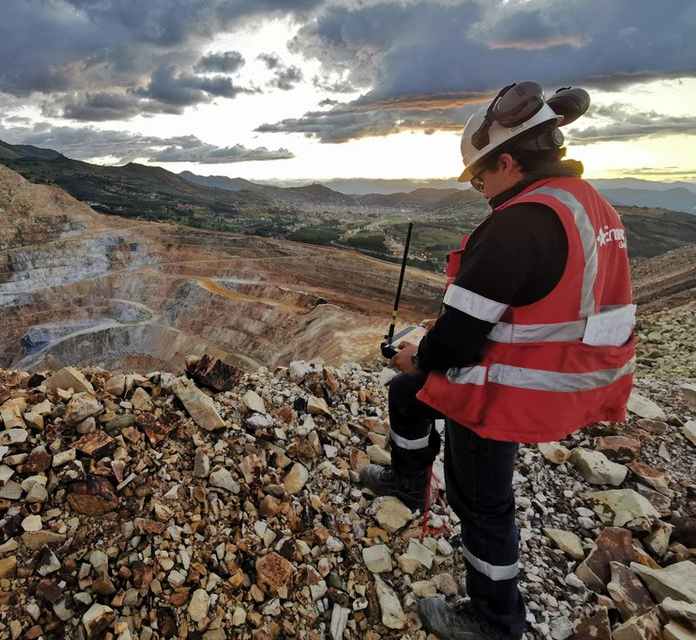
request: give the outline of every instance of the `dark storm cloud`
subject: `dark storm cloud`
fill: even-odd
[[[433,95],[472,94],[488,97],[505,84],[515,80],[536,79],[549,89],[574,83],[613,91],[654,78],[696,76],[696,5],[690,0],[665,0],[659,3],[645,0],[535,0],[512,2],[467,0],[413,1],[386,0],[326,5],[316,19],[304,25],[291,44],[292,51],[320,60],[325,73],[341,73],[355,86],[369,89],[355,105],[363,108],[364,131],[340,108],[322,116],[319,127],[316,113],[275,125],[277,130],[302,132],[328,142],[371,134],[378,115],[367,108],[372,103],[374,112],[384,108],[385,101],[401,111],[421,110]],[[461,110],[444,115],[447,126],[462,125]],[[435,127],[442,114],[429,114]],[[266,131],[274,125],[264,125]]]
[[[313,85],[324,91],[332,93],[355,93],[358,89],[349,82],[344,80],[332,80],[326,77],[315,76],[312,81]]]
[[[267,53],[263,53],[258,55],[258,59],[262,61],[266,66],[270,70],[274,70],[282,65],[279,55]]]
[[[204,143],[193,136],[188,136],[187,138],[165,148],[151,157],[150,162],[195,162],[205,164],[215,164],[251,161],[264,161],[294,158],[294,154],[286,149],[270,150],[265,147],[250,149],[240,145],[221,148]]]
[[[397,109],[354,109],[338,106],[329,111],[314,111],[296,119],[286,119],[276,123],[269,123],[259,126],[256,131],[264,133],[303,133],[307,136],[319,138],[322,142],[333,143],[341,143],[368,136],[384,136],[405,131],[420,131],[431,133],[437,130],[448,131],[461,131],[459,122],[466,119],[469,110],[465,107],[455,110],[441,110],[435,109],[404,111]]]
[[[161,103],[183,105],[208,101],[211,96],[233,97],[239,93],[227,80],[194,77],[194,67],[201,72],[220,71],[227,73],[240,67],[233,51],[201,57],[201,51],[217,34],[240,26],[244,21],[264,16],[292,14],[299,18],[319,5],[320,0],[3,0],[0,30],[0,93],[25,97],[40,93],[59,108],[68,95],[75,104],[69,111],[85,119],[91,110],[99,121],[111,107],[101,108],[99,102],[118,94],[145,90],[162,96]],[[121,113],[128,118],[133,111],[132,106],[123,104],[111,110],[114,115]],[[161,69],[175,68],[180,71],[163,77]],[[102,94],[97,101],[93,96]]]
[[[154,72],[147,87],[137,90],[137,94],[143,97],[152,99],[160,103],[182,107],[209,101],[213,97],[223,97],[232,98],[241,93],[250,91],[235,86],[229,77],[220,75],[211,77],[205,76],[198,76],[178,70],[173,66],[162,66]]]
[[[141,159],[146,159],[152,162],[191,162],[203,164],[213,164],[252,161],[264,161],[293,158],[293,154],[286,149],[248,148],[241,145],[235,145],[231,147],[220,147],[206,143],[192,135],[166,138],[147,136],[112,130],[99,130],[89,127],[53,127],[49,123],[41,122],[31,127],[8,127],[0,125],[0,139],[11,144],[27,144],[56,150],[69,157],[82,160],[90,160],[109,157],[117,158],[120,164]]]
[[[625,104],[612,104],[593,109],[592,114],[608,120],[606,123],[593,125],[573,130],[570,136],[572,143],[576,145],[590,144],[600,142],[623,141],[632,140],[659,135],[696,134],[696,116],[676,116],[661,114],[655,111],[643,112],[635,110]]]
[[[299,67],[294,65],[286,66],[277,54],[269,53],[263,53],[258,55],[258,59],[262,61],[268,69],[274,72],[274,76],[269,85],[286,91],[292,89],[295,85],[303,80],[303,72]]]
[[[199,60],[194,69],[199,72],[210,72],[225,73],[229,74],[234,73],[243,67],[245,63],[244,57],[238,51],[225,51],[227,52],[212,53],[205,56]]]
[[[43,110],[44,115],[50,117],[63,117],[75,120],[91,122],[119,120],[125,120],[144,113],[181,113],[182,109],[178,107],[143,99],[135,95],[127,93],[115,93],[104,92],[79,94],[67,98],[61,103],[45,103]]]
[[[303,73],[301,69],[294,65],[283,68],[277,70],[274,79],[269,83],[273,86],[285,91],[290,90],[298,83],[302,81],[303,77]]]

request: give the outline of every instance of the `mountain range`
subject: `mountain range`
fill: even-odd
[[[433,186],[434,182],[388,181],[392,188],[400,187],[406,190],[386,193],[387,185],[381,183],[382,193],[344,193],[319,183],[283,187],[221,176],[201,176],[187,172],[176,174],[159,167],[131,163],[121,166],[102,166],[71,159],[53,150],[0,142],[0,161],[32,182],[58,186],[99,212],[118,215],[130,219],[161,221],[218,232],[239,233],[356,249],[371,256],[392,261],[400,260],[408,222],[418,221],[412,244],[411,262],[423,268],[440,271],[448,250],[459,245],[462,234],[470,232],[489,214],[488,202],[471,188]],[[661,202],[671,203],[676,208],[691,209],[691,191],[682,185],[659,189],[648,182],[649,188],[636,188],[636,182],[620,182],[612,189],[613,182],[601,181],[598,186],[616,202],[628,231],[631,257],[650,257],[696,241],[696,216],[668,209]]]

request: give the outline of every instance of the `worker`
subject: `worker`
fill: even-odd
[[[461,177],[484,195],[493,210],[449,261],[451,281],[444,296],[444,311],[416,348],[408,344],[391,360],[400,373],[389,385],[391,466],[367,465],[360,474],[361,482],[375,494],[396,496],[411,508],[422,508],[431,466],[440,449],[440,437],[433,425],[435,418],[446,417],[444,465],[447,502],[461,521],[461,552],[465,560],[467,600],[457,610],[438,597],[418,600],[418,612],[425,628],[445,640],[511,640],[521,638],[527,626],[525,604],[519,588],[519,534],[515,522],[515,502],[512,480],[519,444],[555,441],[597,421],[624,421],[635,365],[635,316],[624,227],[615,209],[582,177],[582,163],[565,159],[564,137],[560,129],[582,115],[589,107],[589,95],[583,89],[563,89],[546,100],[539,84],[524,82],[504,88],[487,107],[470,117],[462,134],[461,151],[465,168]]]

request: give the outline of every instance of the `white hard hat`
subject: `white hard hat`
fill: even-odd
[[[476,163],[501,146],[533,128],[548,122],[562,123],[564,117],[560,116],[544,101],[543,93],[538,83],[524,82],[519,84],[511,85],[502,90],[490,104],[471,116],[466,123],[461,141],[461,153],[465,168],[459,179],[462,183],[471,180]],[[510,122],[511,126],[504,126],[501,121],[506,124]]]

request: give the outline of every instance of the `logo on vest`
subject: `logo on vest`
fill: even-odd
[[[617,242],[620,249],[621,248],[626,248],[625,230],[621,228],[610,228],[606,225],[600,229],[597,236],[597,242],[600,247],[603,247],[612,242]]]

